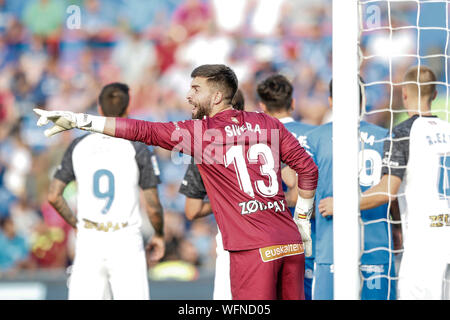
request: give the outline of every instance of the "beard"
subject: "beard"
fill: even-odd
[[[192,112],[192,119],[203,119],[204,116],[208,116],[210,112],[210,108],[209,104],[205,103],[194,104],[196,110]]]

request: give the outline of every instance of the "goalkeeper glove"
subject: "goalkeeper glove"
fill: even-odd
[[[45,130],[44,134],[48,137],[63,131],[72,129],[74,128],[101,133],[103,133],[104,128],[106,119],[105,117],[95,116],[90,115],[81,113],[75,113],[68,111],[48,111],[36,108],[32,110],[41,117],[39,119],[37,122],[37,126],[43,126],[48,124],[49,120],[55,124],[52,128]]]
[[[304,247],[306,257],[310,257],[312,254],[312,248],[311,229],[310,220],[313,210],[314,198],[309,199],[305,199],[299,196],[296,205],[294,215],[294,220],[298,228],[301,235]]]

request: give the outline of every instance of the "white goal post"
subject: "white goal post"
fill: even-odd
[[[334,210],[333,223],[334,261],[334,300],[360,300],[359,294],[360,282],[359,269],[360,247],[358,155],[359,149],[359,105],[358,72],[359,65],[358,54],[358,0],[332,0],[332,62],[333,84],[333,186]]]

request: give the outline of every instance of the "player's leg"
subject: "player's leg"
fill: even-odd
[[[106,270],[102,269],[102,270],[90,268],[91,269],[83,268],[81,269],[74,267],[70,276],[68,280],[68,289],[69,287],[68,296],[68,300],[108,300],[108,293],[107,295],[108,286]]]
[[[361,266],[361,272],[364,280],[362,286],[361,296],[361,300],[396,300],[396,281],[392,279],[395,277],[395,268],[394,261],[392,261],[390,270],[389,268],[389,264],[364,266]]]
[[[386,265],[361,265],[360,270],[363,280],[362,285],[361,296],[361,300],[387,300],[388,283],[387,279],[383,276],[387,275]]]
[[[298,255],[286,256],[280,259],[282,262],[281,273],[279,277],[278,288],[278,299],[285,300],[305,300],[304,285],[305,263],[305,259],[304,254],[296,254]]]
[[[277,299],[277,284],[278,274],[281,264],[280,259],[266,262],[263,262],[258,248],[254,250],[238,251],[230,251],[230,280],[232,296],[232,300],[273,300]]]
[[[445,272],[446,263],[440,259],[432,259],[428,256],[424,256],[421,251],[419,254],[415,252],[411,254],[405,249],[402,259],[399,272],[398,289],[398,300],[438,300],[442,299],[442,289],[443,279]]]
[[[315,273],[314,280],[314,291],[313,295],[314,300],[333,300],[334,294],[334,288],[333,265],[327,264],[322,264],[316,263]]]
[[[312,300],[312,287],[314,275],[314,258],[309,258],[305,257],[305,275],[304,284],[305,300]]]
[[[89,230],[87,236],[80,230],[77,237],[75,257],[68,280],[68,300],[102,300],[106,298],[105,293],[107,289],[107,274],[103,264],[103,255],[101,249],[101,238],[93,234],[95,231]]]
[[[231,300],[230,270],[230,261],[229,252],[223,249],[222,239],[219,231],[216,237],[216,241],[217,245],[216,250],[217,257],[216,258],[215,272],[214,285],[213,300]]]
[[[113,299],[118,300],[146,300],[150,299],[148,280],[148,269],[142,237],[137,231],[133,233],[120,234],[111,241],[115,244],[110,247],[115,249],[108,258],[109,281],[112,293]]]

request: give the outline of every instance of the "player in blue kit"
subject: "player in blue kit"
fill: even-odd
[[[316,126],[297,121],[295,121],[291,115],[295,107],[295,100],[292,96],[293,92],[293,87],[287,78],[279,74],[275,74],[267,78],[258,84],[257,89],[257,93],[260,100],[259,105],[263,112],[276,118],[283,123],[287,130],[293,134],[304,148],[307,150],[307,137],[306,133],[315,128]],[[285,165],[282,170],[283,184],[283,188],[286,193],[286,199],[292,215],[294,212],[298,194],[297,189],[297,181],[295,172]],[[312,255],[308,257],[305,256],[305,276],[304,280],[305,300],[311,300],[312,294],[312,286],[314,270],[315,222],[312,217],[311,222]]]
[[[313,287],[313,300],[333,300],[333,216],[320,214],[318,206],[321,199],[332,196],[333,192],[332,178],[333,174],[332,149],[332,121],[314,129],[308,133],[308,143],[306,147],[312,156],[319,169],[319,179],[316,194],[316,213],[315,217],[316,227],[315,275]],[[369,210],[361,211],[361,218],[364,225],[364,241],[362,249],[361,266],[360,270],[364,280],[362,284],[361,300],[377,300],[396,299],[396,285],[394,280],[388,280],[386,276],[395,277],[393,254],[388,249],[393,250],[393,243],[389,226],[386,221],[388,217],[388,208],[386,204]],[[360,152],[360,185],[362,192],[378,183],[381,177],[383,145],[388,133],[388,130],[361,120],[360,125],[360,138],[363,146]],[[330,92],[329,103],[332,108],[332,82],[330,82]]]

